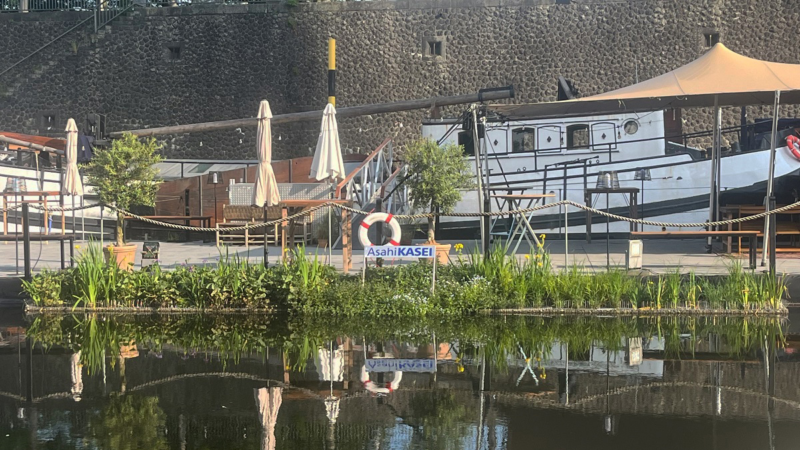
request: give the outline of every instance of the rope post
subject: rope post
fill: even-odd
[[[436,276],[436,272],[438,256],[438,255],[434,246],[434,254],[432,268],[432,275],[431,294],[432,298],[435,293]]]
[[[606,240],[607,262],[607,271],[610,271],[610,216],[606,214],[606,223],[607,227]],[[606,192],[607,210],[606,212],[610,214],[609,192]]]
[[[104,245],[104,207],[102,204],[100,207],[100,235],[101,247],[105,246]]]
[[[184,214],[185,216],[189,216],[191,215],[190,206],[190,191],[189,189],[185,189],[184,194],[185,198],[184,205]],[[190,240],[190,231],[186,229],[185,234],[185,238],[188,243]],[[187,224],[188,226],[188,222],[187,220]]]
[[[565,230],[564,234],[565,242],[565,268],[569,266],[568,249],[568,213],[569,205],[564,203],[564,214]]]
[[[361,276],[361,280],[362,288],[365,284],[365,278],[367,262],[367,258],[365,257],[364,257],[362,267]]]
[[[32,277],[31,260],[30,235],[30,227],[29,204],[25,201],[22,205],[22,216],[23,238],[23,248],[24,270],[24,279],[27,281],[31,281]]]
[[[19,231],[18,214],[16,207],[19,206],[17,198],[17,194],[15,191],[14,200],[14,207],[15,205],[14,214],[14,224],[15,246],[15,261],[16,275],[19,275]],[[7,227],[7,222],[3,225]],[[22,198],[24,199],[24,195]],[[4,200],[5,203],[5,197]]]
[[[343,271],[346,275],[352,267],[352,237],[351,232],[352,232],[350,215],[348,211],[343,209],[342,212],[342,249]]]
[[[769,264],[770,276],[774,281],[776,277],[776,226],[777,218],[773,216],[773,220],[769,220],[769,235],[768,239],[769,255]],[[769,207],[770,211],[774,211],[776,207],[776,198],[773,193],[769,198]]]

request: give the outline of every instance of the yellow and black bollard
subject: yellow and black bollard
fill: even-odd
[[[336,58],[335,54],[336,50],[336,39],[330,38],[328,42],[328,102],[334,106],[335,106],[335,91],[336,69],[336,64],[335,62]]]

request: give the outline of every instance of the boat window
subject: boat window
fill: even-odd
[[[512,152],[516,153],[519,152],[530,152],[535,151],[535,128],[518,128],[512,130]]]
[[[538,128],[538,145],[537,152],[548,152],[553,153],[560,152],[563,142],[561,127],[557,125],[543,125]]]
[[[585,149],[589,149],[589,126],[581,124],[579,125],[571,125],[567,127],[567,150]]]
[[[591,125],[592,134],[591,139],[591,148],[595,151],[606,151],[617,148],[617,138],[618,136],[615,123],[609,122],[599,122]]]

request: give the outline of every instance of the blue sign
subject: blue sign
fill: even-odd
[[[367,372],[392,372],[396,371],[407,372],[435,372],[435,363],[433,359],[366,359],[365,367]]]
[[[435,250],[434,246],[399,246],[388,245],[384,246],[369,246],[364,248],[364,258],[384,258],[405,259],[434,258]]]

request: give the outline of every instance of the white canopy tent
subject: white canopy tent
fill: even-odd
[[[800,64],[788,64],[762,61],[738,54],[719,43],[699,58],[670,72],[636,84],[602,94],[571,100],[519,105],[492,105],[490,109],[509,119],[532,119],[651,111],[672,108],[714,107],[760,105],[773,105],[775,91],[781,91],[782,102],[791,104],[800,103]]]
[[[709,220],[714,221],[713,212],[718,209],[720,176],[721,106],[773,105],[772,149],[770,158],[767,194],[768,198],[773,196],[774,164],[777,136],[777,124],[780,102],[792,104],[800,103],[800,64],[790,64],[762,61],[738,54],[719,43],[699,58],[670,72],[636,84],[602,94],[571,100],[522,105],[494,105],[489,108],[507,120],[536,119],[636,112],[644,112],[674,108],[714,107],[714,140],[712,148],[712,171]],[[766,238],[769,221],[767,216],[765,231]],[[774,237],[770,236],[770,240],[774,243]]]

